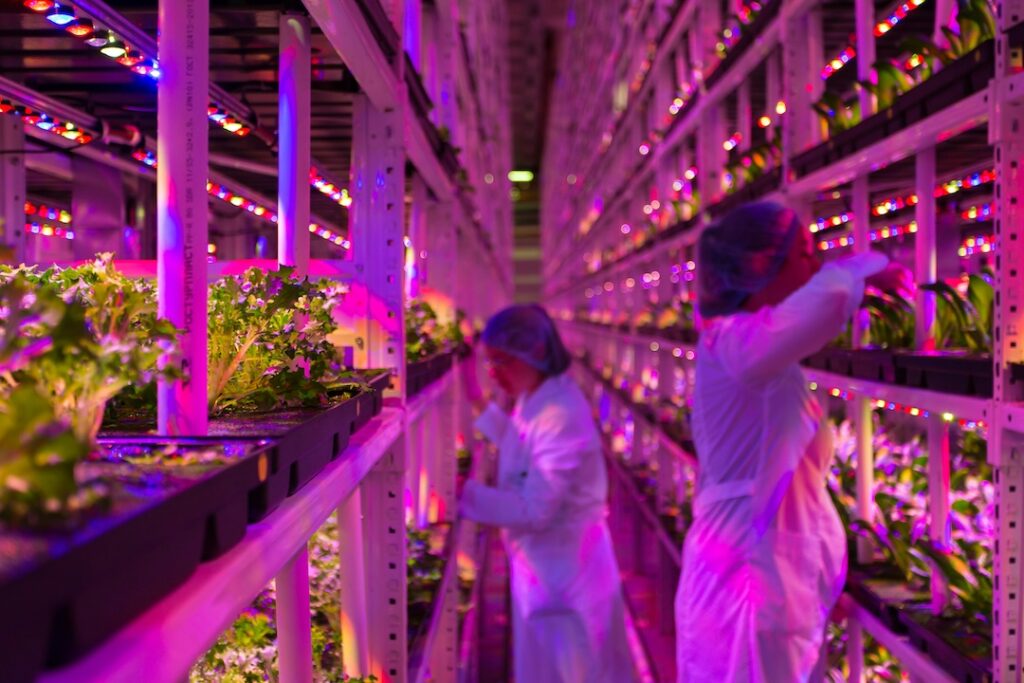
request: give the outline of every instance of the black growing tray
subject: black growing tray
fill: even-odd
[[[379,415],[383,409],[384,392],[391,387],[391,372],[387,370],[367,370],[365,374],[365,382],[370,387],[370,391],[362,393],[355,397],[357,402],[355,418],[353,424],[353,433],[363,427],[371,419]]]
[[[268,475],[271,444],[254,440],[156,439],[103,439],[101,449],[83,466],[90,476],[107,482],[112,489],[112,508],[60,529],[36,530],[0,528],[0,611],[5,617],[6,628],[0,640],[0,655],[5,683],[35,680],[43,668],[64,665],[87,653],[185,580],[203,560],[215,558],[238,543],[244,535],[247,521],[246,493]],[[178,444],[196,448],[225,447],[227,463],[181,467],[132,465],[119,458],[129,449],[158,447],[165,444]]]
[[[421,393],[432,384],[443,377],[452,368],[452,354],[448,352],[443,352],[422,360],[409,363],[406,369],[406,396],[408,400]]]
[[[851,376],[851,350],[834,347],[827,347],[806,358],[802,362],[805,366],[826,371],[843,376]]]
[[[781,168],[777,167],[768,171],[763,175],[751,182],[746,184],[727,195],[714,204],[708,207],[708,211],[713,218],[717,218],[746,203],[758,200],[764,196],[779,189],[781,183],[782,173]]]
[[[841,132],[821,144],[794,157],[790,165],[798,178],[833,163],[892,135],[984,89],[992,78],[995,70],[994,41],[987,41],[970,53],[947,66],[920,85],[898,97],[890,108],[872,115],[851,129]]]
[[[696,329],[680,327],[673,327],[658,330],[655,334],[667,340],[692,345],[697,343],[699,335]]]
[[[711,75],[706,79],[706,88],[710,90],[720,78],[724,76],[746,50],[757,40],[760,35],[776,16],[782,4],[781,0],[767,0],[767,4],[760,13],[753,23],[744,29],[742,37],[732,48]]]
[[[347,448],[352,434],[382,409],[382,393],[389,378],[382,372],[368,380],[372,390],[344,398],[328,408],[302,408],[259,413],[242,413],[210,418],[208,436],[248,439],[266,439],[274,442],[269,457],[269,474],[249,494],[249,522],[259,521],[272,511],[287,497],[294,494]],[[100,433],[104,437],[128,437],[146,433],[154,428],[153,418],[136,423],[110,426]]]
[[[243,438],[266,438],[274,441],[270,462],[270,473],[262,490],[250,497],[250,521],[257,521],[263,518],[287,497],[293,495],[347,448],[352,434],[355,430],[357,409],[360,404],[357,397],[349,397],[325,409],[298,409],[265,413],[252,413],[219,417],[210,421],[208,431],[211,436]]]
[[[906,373],[905,368],[896,366],[893,353],[890,349],[874,348],[845,351],[848,359],[850,375],[856,378],[893,384],[906,384]]]
[[[897,369],[905,372],[908,386],[936,391],[987,398],[991,398],[993,394],[993,368],[991,356],[961,354],[953,352],[939,352],[937,353],[900,353],[893,355]]]
[[[987,657],[966,652],[965,644],[980,641],[981,637],[975,634],[959,632],[944,634],[944,626],[951,626],[949,620],[938,617],[923,609],[907,609],[900,612],[900,620],[911,642],[960,683],[991,683],[994,679],[991,652],[991,640],[986,640],[990,651]]]
[[[880,620],[888,628],[896,634],[906,634],[906,628],[901,620],[900,614],[909,605],[927,600],[928,596],[907,590],[905,580],[889,567],[885,565],[876,564],[857,567],[851,567],[847,576],[846,591],[860,604]]]

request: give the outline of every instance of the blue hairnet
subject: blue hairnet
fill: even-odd
[[[698,242],[698,304],[701,315],[706,318],[733,314],[739,311],[748,297],[764,288],[777,276],[786,260],[801,225],[795,212],[781,205],[771,202],[755,202],[738,207],[703,232]]]
[[[501,310],[489,319],[482,334],[482,341],[489,347],[503,351],[521,360],[547,376],[559,375],[567,370],[571,362],[571,358],[561,339],[551,318],[541,306],[534,304],[527,305],[514,305]]]

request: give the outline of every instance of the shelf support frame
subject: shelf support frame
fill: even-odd
[[[159,13],[160,36],[159,57],[162,75],[157,87],[158,111],[157,155],[161,161],[157,170],[157,283],[159,315],[179,328],[180,357],[165,357],[162,363],[177,365],[182,372],[183,379],[161,380],[158,384],[158,431],[162,434],[204,435],[207,430],[207,289],[206,275],[208,232],[208,199],[206,189],[208,162],[207,94],[209,87],[209,0],[160,0]]]

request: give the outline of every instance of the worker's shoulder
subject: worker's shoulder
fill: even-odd
[[[577,426],[591,421],[591,413],[589,404],[582,392],[575,383],[569,381],[561,387],[559,391],[554,391],[547,394],[536,404],[533,417],[535,422],[551,427],[564,426],[568,427]]]

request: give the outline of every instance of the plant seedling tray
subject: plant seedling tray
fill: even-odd
[[[741,38],[729,51],[726,56],[706,81],[706,89],[710,90],[719,79],[723,77],[734,64],[757,39],[777,15],[781,5],[781,0],[768,0],[765,7],[754,21],[743,29]]]
[[[798,177],[804,176],[865,148],[914,124],[985,88],[994,75],[994,41],[987,41],[971,52],[939,71],[926,81],[897,98],[891,107],[866,118],[861,123],[798,155],[792,160],[791,165]]]
[[[869,565],[850,569],[847,579],[846,590],[854,599],[882,621],[889,629],[898,634],[906,633],[906,628],[900,618],[900,612],[910,604],[924,602],[930,598],[927,594],[911,590],[902,577],[897,575],[890,567],[883,565]]]
[[[742,205],[760,198],[779,189],[782,178],[782,170],[780,166],[767,171],[761,176],[737,189],[724,197],[714,204],[708,207],[708,211],[713,218],[719,218]]]
[[[827,347],[804,359],[803,364],[809,367],[826,371],[845,376],[851,376],[851,350],[833,347]]]
[[[374,417],[380,414],[383,408],[384,393],[391,386],[391,372],[387,370],[368,370],[364,372],[366,383],[371,389],[354,397],[357,402],[355,419],[353,425],[353,433],[361,428]]]
[[[423,392],[426,388],[445,375],[452,365],[452,353],[444,352],[422,360],[407,364],[406,375],[406,398],[410,399]]]
[[[850,375],[855,378],[894,384],[906,384],[905,368],[897,368],[892,351],[888,349],[876,348],[866,348],[844,352],[848,359]]]
[[[357,397],[348,397],[325,409],[297,409],[258,414],[252,413],[223,416],[209,421],[209,435],[242,438],[264,438],[274,441],[270,464],[270,473],[262,494],[251,497],[250,522],[262,519],[288,496],[293,495],[347,448],[351,436],[355,429],[357,408],[360,404]]]
[[[698,339],[698,333],[695,329],[680,327],[672,327],[658,330],[653,335],[660,336],[665,339],[685,344],[696,344]]]
[[[993,396],[993,369],[991,356],[969,355],[953,352],[941,352],[939,353],[901,353],[894,356],[897,369],[905,372],[907,386],[949,393],[989,398]]]
[[[0,641],[4,683],[32,682],[45,666],[59,666],[70,662],[92,649],[184,581],[202,561],[218,556],[238,543],[245,534],[247,519],[247,495],[268,475],[271,444],[257,440],[157,439],[103,439],[97,452],[80,467],[84,477],[105,482],[111,490],[111,507],[68,522],[65,527],[37,529],[0,527],[0,612],[8,618],[8,627]],[[218,460],[191,464],[134,464],[124,459],[130,455],[158,454],[175,445],[181,454],[212,453]]]
[[[927,608],[914,608],[901,611],[900,618],[911,642],[957,680],[963,683],[991,683],[993,679],[992,640],[978,634],[967,632],[957,627],[956,621],[935,616]]]

